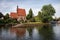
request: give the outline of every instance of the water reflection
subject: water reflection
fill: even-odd
[[[53,27],[52,27],[49,25],[42,25],[44,26],[40,29],[39,30],[40,35],[42,35],[43,39],[44,40],[56,40],[54,38]]]
[[[0,27],[0,40],[2,40],[1,35],[2,37],[2,31]]]
[[[11,32],[14,32],[16,35],[17,40],[24,40],[24,36],[26,32],[26,29],[24,28],[13,28],[12,27]]]
[[[34,28],[32,33],[33,39],[34,40],[40,40],[40,38],[38,30],[35,28]]]
[[[58,24],[54,27],[53,28],[55,34],[55,38],[56,40],[60,40],[60,24]],[[57,28],[57,26],[58,26],[58,27]]]
[[[15,40],[15,36],[12,32],[11,34],[9,28],[7,29],[8,28],[3,28],[3,26],[0,30],[0,34],[1,32],[0,36],[0,40]]]
[[[31,27],[32,28],[27,28],[27,30],[29,33],[29,40],[32,40],[32,34],[33,28]]]
[[[54,26],[48,25],[43,25],[41,26],[34,27],[32,28],[33,27],[25,28],[8,28],[10,27],[6,28],[7,27],[3,28],[5,27],[0,28],[0,40],[60,40],[59,36],[60,37],[59,33],[60,35],[60,26],[58,25]]]

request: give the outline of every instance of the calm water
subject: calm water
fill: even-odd
[[[54,25],[44,25],[35,27],[23,28],[7,28],[5,27],[6,28],[1,27],[0,30],[0,40],[60,40],[60,25],[58,24]]]

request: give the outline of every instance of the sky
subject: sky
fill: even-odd
[[[43,6],[43,5],[47,5],[50,4],[54,7],[56,11],[55,15],[56,17],[60,17],[60,0],[0,0],[0,12],[1,12],[5,15],[7,13],[11,14],[9,13],[12,12],[16,12],[17,5],[20,7],[18,8],[22,8],[26,10],[26,14],[28,14],[30,7],[32,9],[35,16],[38,14],[38,11],[42,11],[41,10]]]

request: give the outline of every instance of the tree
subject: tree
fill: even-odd
[[[29,11],[29,13],[26,18],[27,18],[28,21],[30,19],[33,18],[33,12],[31,8]]]
[[[4,19],[0,19],[0,24],[4,24]],[[0,18],[4,17],[5,16],[1,13],[3,12],[0,12]]]
[[[0,12],[0,18],[3,17],[5,16],[1,13],[3,12]]]
[[[5,19],[9,19],[9,14],[7,13],[4,17]]]
[[[47,5],[44,5],[42,9],[41,9],[44,14],[45,16],[45,14],[51,16],[53,16],[55,14],[55,10],[51,4]]]
[[[55,10],[51,4],[48,5],[45,5],[42,7],[42,9],[41,9],[42,13],[39,12],[38,15],[41,16],[42,22],[48,22],[52,20],[52,16],[54,16],[55,13]],[[41,15],[42,14],[42,15]]]
[[[42,15],[43,17],[42,12],[39,11],[38,14],[39,20],[42,20]]]
[[[30,22],[35,22],[35,18],[34,17],[30,19]]]

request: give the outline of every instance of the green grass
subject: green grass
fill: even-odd
[[[28,22],[26,23],[22,23],[25,24],[42,24],[42,22]]]
[[[40,22],[41,21],[38,16],[35,16],[35,20],[36,22]]]

